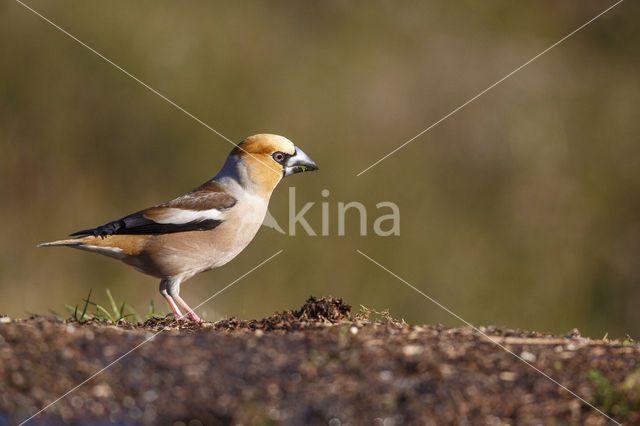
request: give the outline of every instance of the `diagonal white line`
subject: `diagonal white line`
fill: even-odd
[[[399,276],[360,250],[355,250],[360,254],[367,259],[427,299],[474,330],[474,331],[478,333],[531,368],[590,407],[616,424],[621,426],[621,424],[574,392],[533,365],[488,335],[434,299]]]
[[[473,102],[486,93],[497,86],[516,73],[557,46],[563,42],[624,1],[620,0],[609,7],[547,48],[542,51],[532,58],[509,73],[450,112],[443,117],[426,128],[410,139],[403,143],[387,154],[357,174],[357,177],[363,174],[403,148],[436,126],[468,105]]]
[[[14,0],[18,3],[81,45],[123,73],[141,85],[167,102],[183,113],[225,140],[236,147],[236,144],[228,138],[208,124],[203,121],[172,100],[126,70],[96,50],[73,35],[49,19],[20,0]],[[237,147],[255,159],[263,165],[276,173],[281,174],[282,172],[262,161],[240,147]]]
[[[25,424],[82,386],[139,348],[154,338],[166,329],[166,325],[158,331],[116,359],[108,364],[68,391],[23,421],[18,425],[21,426]],[[277,252],[248,271],[208,298],[203,302],[195,307],[198,308],[224,291],[277,256],[283,252],[282,249]]]

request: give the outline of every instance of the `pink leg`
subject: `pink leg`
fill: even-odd
[[[203,320],[198,317],[198,316],[179,295],[173,295],[175,296],[171,296],[186,310],[187,315],[192,321],[197,322],[203,322]]]
[[[186,318],[181,312],[175,302],[171,296],[165,296],[165,298],[169,304],[172,309],[173,310],[175,319],[179,321],[186,320]]]

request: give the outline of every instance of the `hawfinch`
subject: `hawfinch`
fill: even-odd
[[[76,238],[45,243],[38,246],[66,246],[98,253],[120,260],[144,273],[161,279],[159,290],[170,306],[178,320],[202,321],[179,295],[180,286],[182,282],[201,272],[222,266],[238,255],[255,236],[264,219],[272,192],[282,178],[299,172],[317,170],[317,165],[301,150],[285,137],[268,134],[259,134],[247,138],[236,146],[227,158],[222,168],[215,177],[193,190],[170,201],[140,211],[98,227],[72,233]],[[186,311],[186,317],[181,313],[178,304]]]

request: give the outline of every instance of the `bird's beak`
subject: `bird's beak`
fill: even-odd
[[[301,172],[308,171],[318,170],[318,167],[314,161],[309,157],[300,149],[297,147],[295,147],[295,154],[289,158],[284,168],[283,176],[289,176],[289,175]]]

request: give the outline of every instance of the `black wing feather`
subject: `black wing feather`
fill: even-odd
[[[153,221],[144,217],[141,211],[120,219],[95,228],[80,231],[70,234],[70,236],[88,236],[103,237],[118,234],[153,235],[192,231],[201,231],[213,229],[222,223],[222,220],[209,219],[198,221],[194,221],[182,224],[164,224]]]

